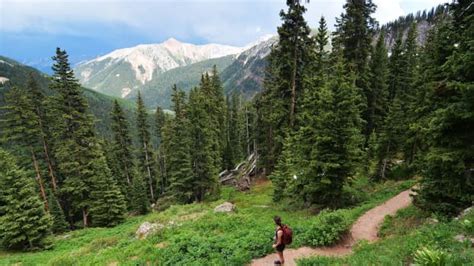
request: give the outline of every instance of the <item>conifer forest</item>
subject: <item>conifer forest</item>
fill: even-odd
[[[2,55],[0,59],[0,265],[271,265],[279,258],[272,246],[276,228],[272,218],[277,214],[293,231],[293,242],[285,248],[286,265],[474,265],[474,50],[474,6],[472,1],[460,0],[429,6],[384,24],[375,19],[380,0],[346,0],[333,26],[328,16],[308,17],[310,7],[323,8],[324,3],[316,1],[281,0],[283,8],[273,37],[244,48],[185,44],[173,39],[139,51],[121,49],[104,56],[78,63],[67,47],[49,47],[49,72],[36,69]],[[359,236],[358,225],[371,232],[373,239]],[[172,68],[165,69],[174,62],[182,62]]]

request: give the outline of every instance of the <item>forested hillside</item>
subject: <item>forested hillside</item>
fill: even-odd
[[[26,87],[30,76],[35,80],[42,92],[49,96],[54,92],[48,87],[50,83],[50,77],[31,67],[26,66],[8,58],[0,56],[0,77],[7,78],[9,82],[0,83],[0,106],[4,106],[5,104],[4,98],[7,91],[13,87]],[[114,98],[94,91],[86,88],[82,88],[87,101],[89,105],[90,111],[96,118],[95,126],[100,134],[104,136],[109,136],[111,135],[109,114],[112,109]],[[119,100],[128,110],[132,110],[134,106],[133,103],[123,100]]]

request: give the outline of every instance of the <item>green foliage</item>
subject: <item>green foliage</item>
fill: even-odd
[[[403,265],[407,264],[426,265],[470,265],[474,259],[471,244],[462,243],[454,239],[455,236],[463,233],[462,221],[458,221],[454,220],[450,221],[430,222],[431,218],[424,211],[420,210],[413,206],[411,206],[406,209],[399,210],[395,216],[386,219],[381,229],[381,233],[382,239],[372,244],[366,242],[357,244],[354,248],[354,252],[350,255],[342,258],[330,257],[315,257],[299,260],[297,265]],[[465,217],[472,220],[472,213]]]
[[[471,4],[462,0],[451,5],[453,19],[445,23],[441,23],[434,28],[424,52],[423,61],[424,75],[426,84],[425,101],[420,109],[425,112],[424,116],[416,121],[415,125],[423,129],[418,131],[422,136],[424,140],[423,144],[427,146],[422,152],[420,166],[423,177],[416,203],[420,207],[435,213],[451,216],[455,215],[464,208],[471,206],[474,198],[474,185],[472,179],[474,137],[472,127],[474,123],[474,114],[472,107],[474,101],[473,70],[472,62],[468,59],[473,57],[472,43],[474,11],[467,6]]]
[[[375,47],[372,51],[369,64],[369,79],[370,77],[369,87],[366,92],[367,100],[367,122],[365,132],[368,137],[373,131],[379,132],[383,124],[387,111],[388,100],[389,94],[387,81],[388,77],[388,72],[387,61],[388,63],[387,50],[385,47],[385,32],[381,31]]]
[[[16,160],[9,154],[3,150],[0,150],[0,187],[3,189],[0,193],[0,202],[2,202],[0,209],[0,245],[6,249],[19,249],[30,250],[48,248],[51,244],[48,239],[51,233],[52,219],[44,210],[44,203],[40,201],[32,179],[30,177],[28,172],[18,167]]]
[[[132,139],[129,130],[129,125],[124,114],[123,110],[117,101],[114,101],[114,106],[111,115],[112,119],[113,141],[109,158],[109,167],[111,168],[113,175],[119,185],[121,190],[124,195],[128,195],[128,189],[130,186],[134,177],[134,170],[136,172],[132,150]],[[117,165],[113,168],[110,164]]]
[[[311,51],[315,46],[314,41],[310,36],[310,29],[303,16],[307,9],[298,1],[287,1],[288,8],[287,12],[281,11],[280,16],[283,22],[278,28],[279,41],[277,45],[273,46],[272,50],[267,60],[268,64],[266,70],[264,82],[264,89],[256,104],[257,107],[259,131],[258,136],[260,145],[258,152],[262,159],[260,163],[260,167],[264,168],[267,175],[272,172],[281,154],[286,136],[298,127],[297,118],[299,111],[299,107],[303,101],[303,93],[305,89],[303,79],[311,69],[311,61],[314,57]]]
[[[301,241],[307,245],[314,246],[325,246],[333,244],[337,242],[348,230],[350,226],[351,222],[348,218],[345,212],[341,211],[337,211],[333,212],[329,211],[321,211],[316,218],[311,221],[309,228],[305,228],[305,233],[301,236],[302,240]]]
[[[67,231],[69,226],[65,219],[65,216],[62,208],[58,200],[51,191],[49,194],[48,201],[49,211],[52,218],[52,227],[51,229],[53,233],[62,233],[66,231]]]
[[[305,235],[311,235],[312,225],[316,226],[316,221],[323,220],[305,210],[290,210],[281,203],[276,204],[272,202],[272,185],[266,182],[254,186],[249,192],[241,192],[229,187],[223,188],[221,194],[227,198],[212,202],[203,202],[198,204],[174,205],[161,212],[156,212],[143,216],[127,218],[123,223],[112,228],[88,228],[74,231],[55,237],[55,249],[37,253],[0,253],[0,264],[12,264],[20,262],[26,264],[58,265],[83,264],[108,264],[113,262],[122,263],[144,264],[157,261],[164,264],[183,265],[181,264],[207,265],[211,264],[220,265],[231,262],[238,265],[248,264],[252,259],[273,252],[272,246],[275,227],[271,217],[281,215],[283,222],[294,228],[294,242],[291,247],[306,245],[303,241]],[[361,181],[357,188],[371,195],[370,201],[366,201],[363,206],[334,213],[325,210],[324,215],[342,217],[350,224],[365,211],[386,200],[413,184],[412,182],[379,184],[374,187]],[[165,228],[144,240],[135,239],[135,231],[144,221],[162,223]],[[213,212],[213,208],[228,199],[237,205],[238,212],[227,214]],[[317,226],[323,227],[332,232],[331,226]]]
[[[129,209],[132,213],[139,214],[147,214],[150,209],[149,198],[148,200],[146,186],[142,176],[137,174],[133,180],[132,179],[132,184],[130,189],[129,198]]]
[[[156,192],[157,192],[156,185],[157,181],[155,164],[152,147],[151,141],[150,124],[149,126],[147,111],[140,93],[139,91],[137,99],[136,122],[136,126],[138,133],[138,137],[139,153],[138,160],[139,164],[140,174],[146,177],[147,182],[148,186],[148,195],[149,199],[153,202],[157,199]]]
[[[88,107],[79,85],[69,64],[67,53],[57,47],[56,56],[52,59],[56,62],[53,66],[54,73],[53,80],[50,85],[51,89],[58,93],[50,98],[51,111],[48,115],[53,134],[54,146],[54,154],[57,161],[58,171],[61,177],[59,192],[62,201],[67,202],[68,208],[66,212],[72,221],[76,222],[77,217],[82,217],[83,226],[88,226],[90,220],[97,220],[97,225],[109,225],[116,224],[115,219],[121,220],[124,211],[121,207],[124,200],[113,179],[106,163],[103,150],[99,140],[95,135],[93,124],[93,118],[87,111]]]
[[[91,193],[90,215],[92,216],[92,224],[95,226],[114,226],[122,222],[124,218],[124,214],[126,210],[125,199],[117,185],[114,179],[112,179],[111,175],[107,168],[106,162],[104,157],[99,157],[96,161],[92,162],[97,172],[102,174],[95,174],[93,182],[93,190]],[[98,169],[103,169],[101,173]]]
[[[193,191],[193,176],[190,151],[191,145],[191,137],[189,131],[189,119],[187,115],[185,93],[175,86],[173,89],[173,109],[175,113],[175,118],[170,123],[169,135],[163,139],[168,143],[164,143],[167,147],[168,164],[169,186],[169,192],[180,202],[184,202],[184,203],[192,201]]]
[[[280,162],[277,166],[277,170],[271,178],[275,183],[275,195],[276,199],[283,197],[282,193],[297,200],[301,200],[306,203],[334,207],[341,206],[341,197],[344,184],[355,172],[358,160],[362,154],[361,148],[362,144],[361,131],[361,121],[358,107],[359,97],[357,90],[353,85],[351,75],[346,73],[342,61],[338,62],[331,70],[332,74],[318,89],[316,94],[302,112],[301,119],[306,121],[305,125],[300,128],[293,136],[288,136]],[[317,116],[312,114],[317,112]]]
[[[414,265],[427,266],[438,266],[447,265],[450,258],[449,254],[442,250],[436,249],[432,249],[425,247],[421,249],[420,249],[415,252],[414,259]]]

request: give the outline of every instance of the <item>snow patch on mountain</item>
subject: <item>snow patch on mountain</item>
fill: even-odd
[[[9,82],[9,79],[5,77],[1,77],[0,75],[0,84],[3,84],[7,82],[8,80]]]
[[[102,69],[96,72],[101,72],[108,68],[112,68],[116,65],[125,62],[129,63],[135,74],[135,78],[143,84],[151,80],[155,72],[162,73],[171,69],[187,65],[209,59],[221,57],[234,54],[238,54],[244,50],[244,48],[217,44],[196,45],[187,43],[183,43],[173,38],[171,38],[160,44],[144,44],[129,48],[119,49],[105,55],[81,64],[83,67],[89,65],[95,65],[101,63],[105,63]],[[91,73],[82,71],[81,76],[86,81],[90,78]]]
[[[124,98],[129,95],[132,91],[130,88],[123,88],[121,91],[121,97]]]

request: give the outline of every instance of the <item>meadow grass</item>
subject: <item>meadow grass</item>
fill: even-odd
[[[69,232],[54,237],[54,249],[38,252],[12,252],[0,251],[0,265],[9,265],[18,263],[22,265],[184,265],[243,265],[258,257],[263,256],[273,251],[271,247],[274,233],[273,216],[280,215],[283,221],[294,229],[294,240],[293,247],[328,244],[335,242],[347,231],[355,220],[366,211],[414,184],[412,180],[395,182],[391,181],[384,184],[368,185],[367,180],[361,180],[356,190],[365,194],[365,200],[353,208],[322,212],[320,215],[314,215],[308,209],[299,210],[290,208],[286,205],[273,203],[272,198],[272,187],[270,182],[257,183],[249,192],[239,192],[227,187],[222,188],[221,196],[219,200],[187,205],[173,206],[162,212],[127,218],[125,222],[113,228],[90,228]],[[143,240],[135,239],[135,231],[144,221],[162,223],[166,228]],[[235,213],[214,213],[213,208],[225,201],[230,201],[238,207]],[[333,224],[334,218],[340,222]],[[314,232],[323,232],[316,236]],[[333,234],[322,234],[327,231]]]

